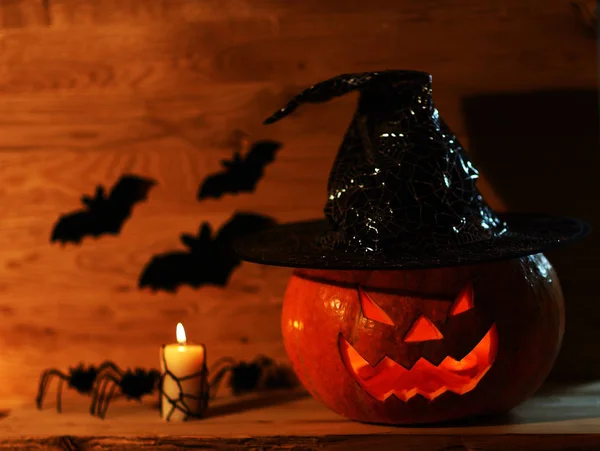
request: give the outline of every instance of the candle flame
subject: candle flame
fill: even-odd
[[[186,335],[184,327],[182,323],[178,323],[176,329],[176,334],[177,342],[180,344],[185,344],[187,340],[186,339]]]

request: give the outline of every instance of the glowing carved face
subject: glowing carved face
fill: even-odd
[[[376,365],[371,365],[341,334],[339,338],[339,347],[342,359],[349,373],[366,392],[379,401],[385,401],[392,395],[405,402],[419,394],[429,400],[433,400],[447,391],[462,395],[474,389],[493,364],[496,356],[497,348],[497,333],[495,324],[492,324],[488,331],[468,353],[458,360],[448,355],[437,366],[422,356],[409,369],[385,355]],[[419,346],[426,342],[439,341],[440,346],[444,346],[444,336],[438,327],[424,315],[420,315],[409,327],[403,337],[401,346]],[[358,292],[362,313],[364,317],[385,327],[396,327],[396,325],[384,310],[373,300],[371,296],[359,287]],[[444,326],[453,319],[474,309],[474,289],[469,283],[459,294],[450,306],[445,322],[439,326],[444,330]]]

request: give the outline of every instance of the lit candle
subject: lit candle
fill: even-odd
[[[198,345],[188,344],[184,328],[182,324],[178,322],[176,332],[177,344],[163,345],[161,349],[161,368],[162,378],[161,401],[161,417],[168,421],[184,421],[190,416],[200,417],[206,407],[208,392],[206,362],[206,354],[204,345]]]

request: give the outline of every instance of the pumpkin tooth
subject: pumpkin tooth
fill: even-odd
[[[491,367],[496,355],[497,343],[497,335],[496,328],[494,324],[475,347],[464,357],[460,361],[448,356],[437,366],[422,357],[409,369],[386,356],[373,367],[343,336],[339,336],[339,348],[344,364],[349,372],[360,386],[369,394],[380,401],[384,401],[393,396],[405,402],[419,394],[430,401],[449,391],[458,394],[463,394],[472,390]]]

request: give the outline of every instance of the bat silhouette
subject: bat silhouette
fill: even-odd
[[[265,167],[275,160],[275,155],[282,145],[281,143],[274,141],[265,140],[255,142],[244,158],[239,152],[235,152],[232,160],[222,160],[221,164],[226,170],[208,176],[200,187],[197,196],[198,200],[209,198],[218,198],[227,193],[252,192],[263,175]]]
[[[157,183],[153,180],[130,174],[126,174],[121,177],[111,190],[110,194],[106,196],[104,186],[97,185],[94,197],[84,195],[81,200],[85,207],[80,210],[61,215],[52,231],[50,240],[52,243],[57,241],[63,244],[71,242],[76,244],[80,243],[85,236],[97,237],[104,234],[116,235],[120,232],[125,221],[130,217],[134,204],[146,200],[149,190]]]
[[[139,288],[149,287],[154,291],[163,290],[169,292],[175,292],[180,285],[188,285],[195,288],[205,285],[225,286],[234,270],[240,265],[241,261],[233,249],[232,242],[245,235],[259,231],[275,225],[275,221],[269,217],[251,213],[235,213],[218,231],[214,237],[210,226],[206,221],[200,226],[198,236],[193,236],[189,234],[182,234],[180,238],[182,243],[188,248],[184,251],[176,251],[160,254],[153,257],[142,271],[138,284]]]

